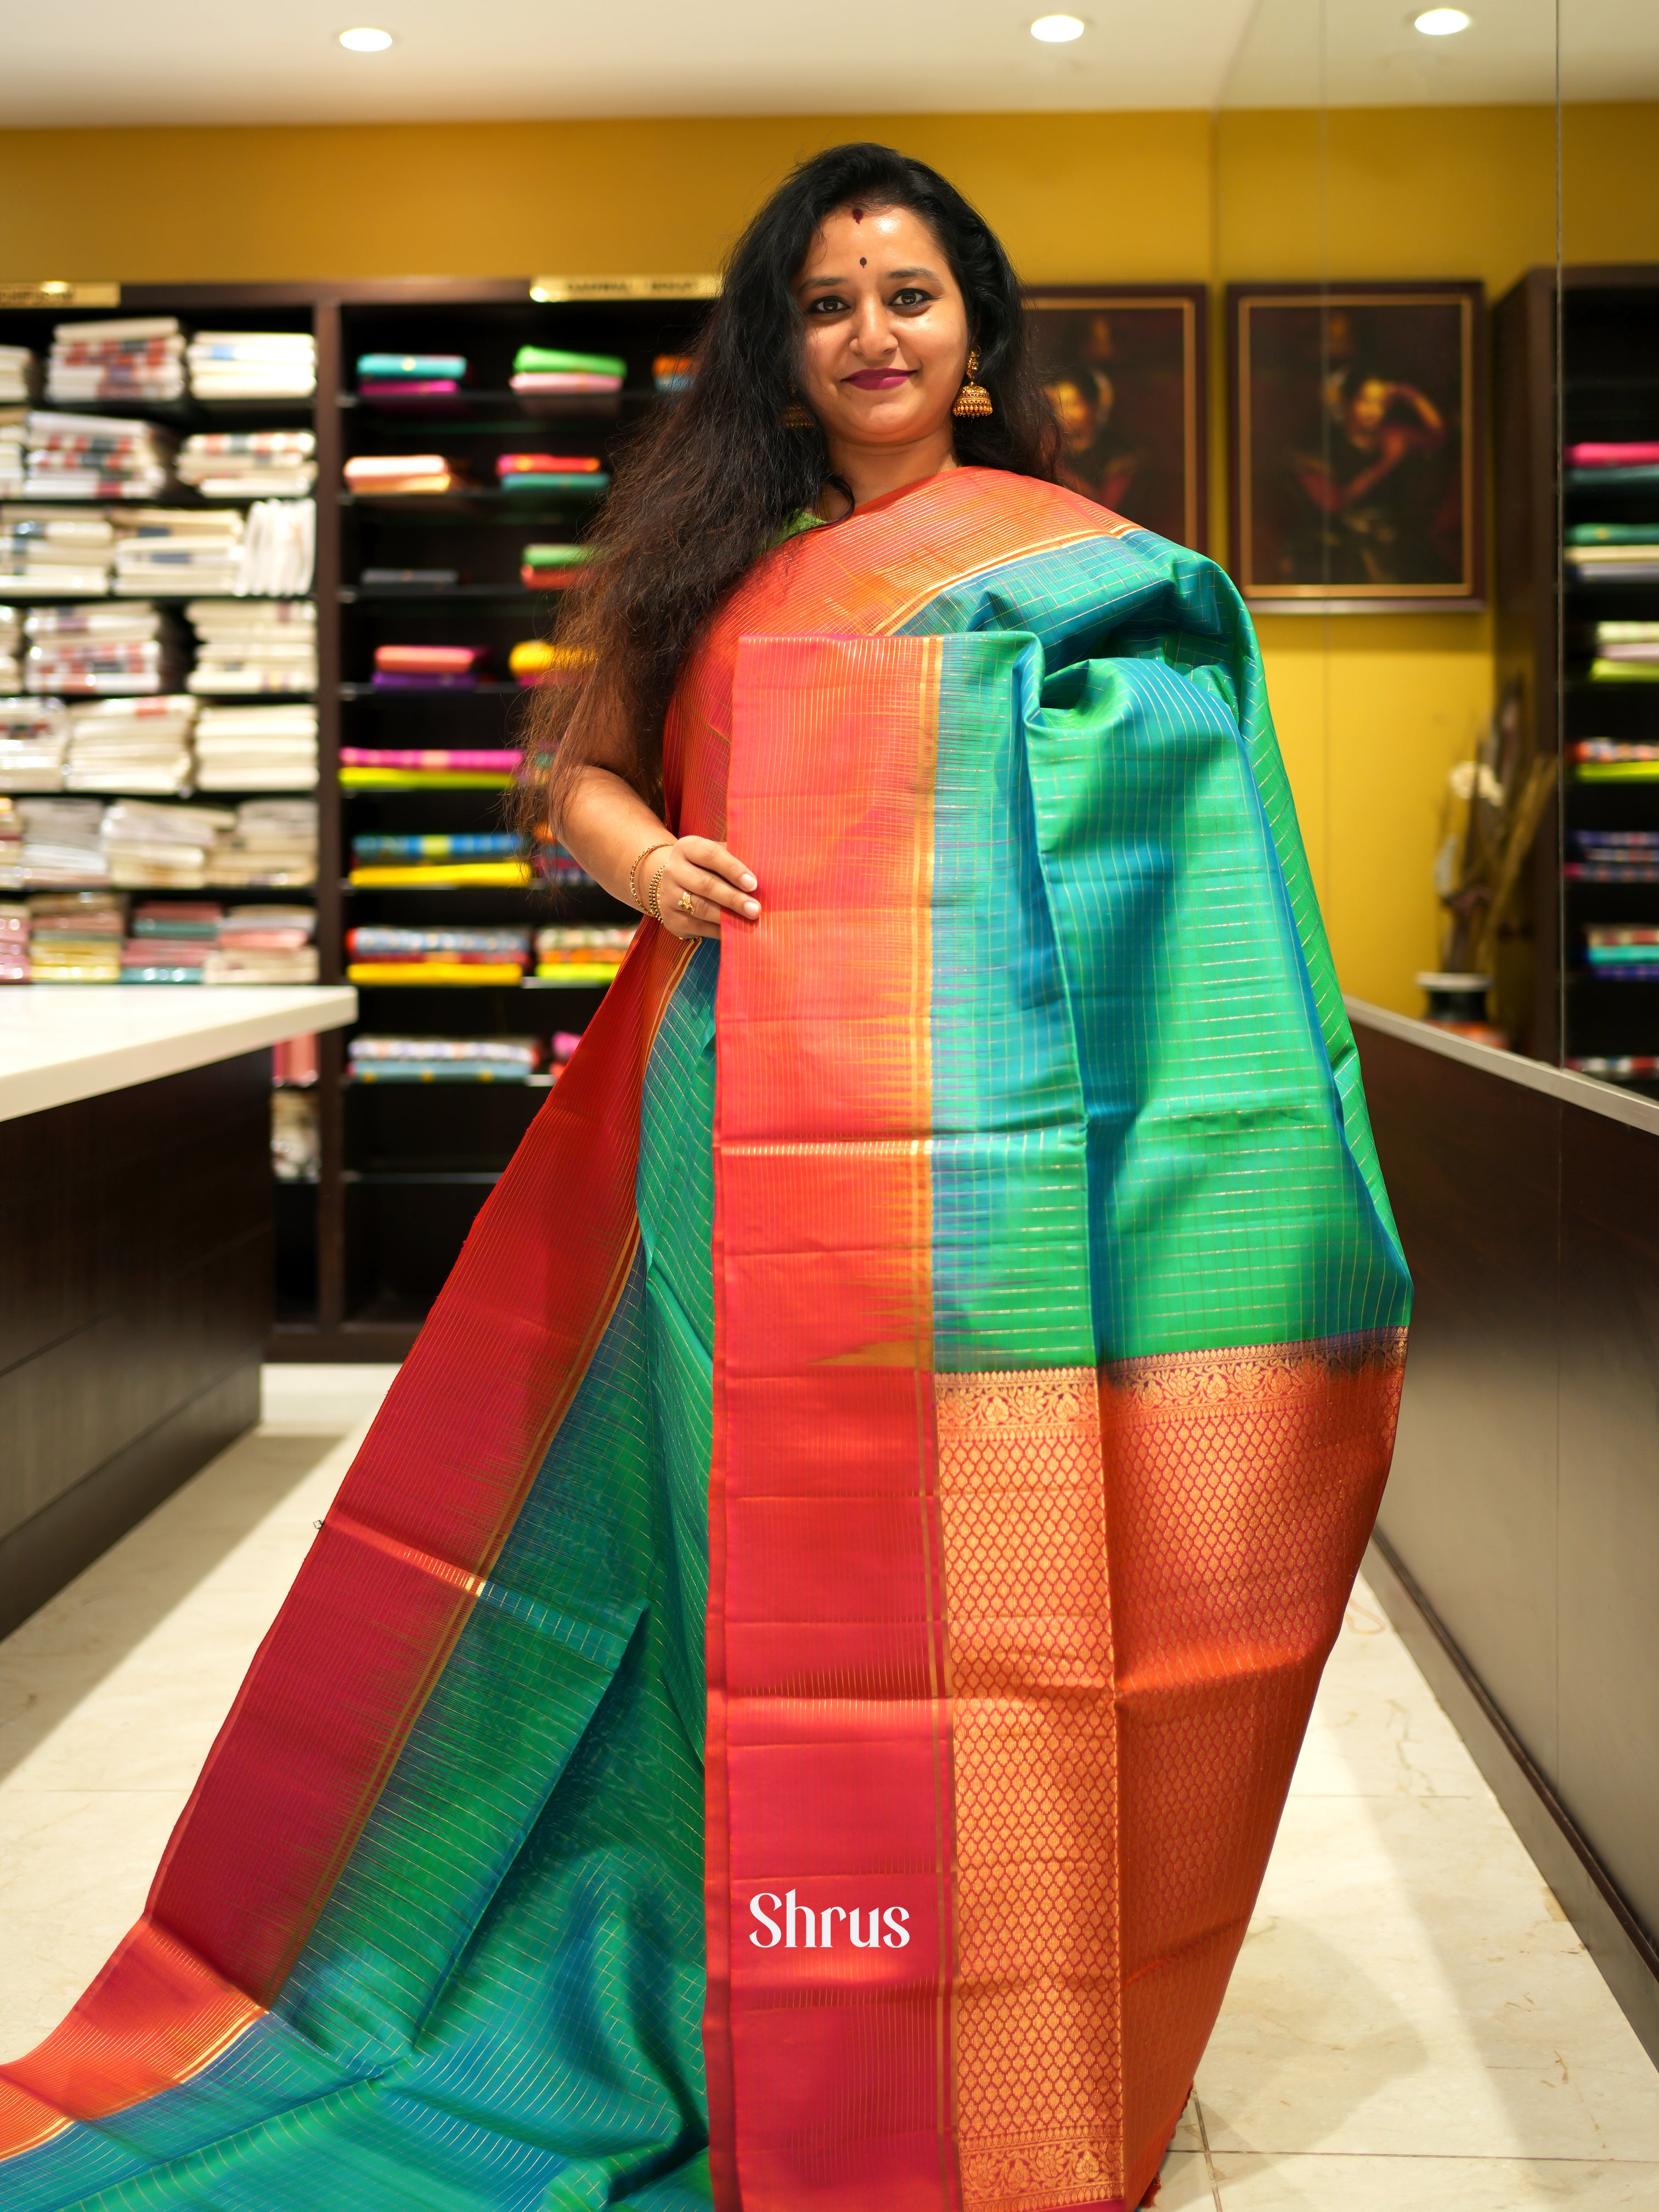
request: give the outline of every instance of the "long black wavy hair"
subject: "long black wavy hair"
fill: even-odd
[[[824,219],[848,204],[908,210],[934,233],[961,291],[993,414],[954,421],[958,460],[1051,480],[1057,440],[1050,406],[1032,366],[1020,288],[1006,253],[987,222],[947,180],[926,164],[874,142],[832,147],[799,166],[757,213],[729,256],[722,292],[700,337],[690,390],[655,412],[617,461],[613,487],[592,539],[597,558],[562,605],[557,640],[580,650],[586,672],[580,684],[538,690],[527,704],[520,817],[526,833],[558,822],[563,799],[584,765],[601,750],[652,804],[659,788],[663,721],[682,662],[714,609],[796,515],[818,501],[830,470],[821,432],[785,426],[781,417],[795,388],[803,331],[793,284]]]

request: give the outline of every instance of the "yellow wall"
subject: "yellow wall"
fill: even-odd
[[[901,144],[944,169],[984,209],[1026,276],[1037,282],[1447,276],[1483,278],[1492,297],[1554,252],[1554,116],[1541,107],[1097,114],[789,118],[0,132],[0,277],[113,276],[131,283],[713,268],[751,208],[792,161],[836,139],[869,135]],[[1492,701],[1492,625],[1480,615],[1268,617],[1261,627],[1280,732],[1343,979],[1363,995],[1414,1011],[1413,970],[1436,959],[1437,919],[1428,879],[1448,767],[1467,753]],[[1650,172],[1659,107],[1604,104],[1564,117],[1564,249],[1572,259],[1659,259],[1659,204]],[[1224,525],[1223,440],[1218,435],[1214,513]],[[1223,363],[1217,359],[1212,420],[1223,428]]]

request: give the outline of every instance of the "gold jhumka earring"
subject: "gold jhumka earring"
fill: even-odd
[[[952,412],[955,416],[967,418],[989,416],[994,411],[994,404],[989,392],[976,380],[981,357],[977,346],[971,348],[967,361],[965,380],[953,404]]]
[[[816,419],[805,406],[796,390],[792,389],[792,396],[781,410],[779,420],[782,427],[795,429],[809,429],[817,428]]]

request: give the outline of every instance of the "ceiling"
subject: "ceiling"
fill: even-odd
[[[9,0],[0,38],[0,126],[410,120],[605,116],[1209,108],[1220,105],[1397,104],[1550,100],[1554,82],[1555,0],[1465,0],[1476,22],[1460,38],[1430,42],[1411,28],[1409,0],[1071,0],[1091,27],[1073,46],[1041,46],[1026,28],[1044,0],[838,0],[836,9],[756,0],[283,0],[255,7],[245,0]],[[1653,0],[1561,0],[1564,91],[1576,99],[1627,99],[1659,94],[1659,9]],[[339,30],[366,21],[396,34],[390,52],[363,56],[337,46]]]

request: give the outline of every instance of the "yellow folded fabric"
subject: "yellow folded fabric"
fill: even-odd
[[[354,984],[401,985],[519,985],[524,971],[518,963],[432,962],[366,962],[349,964],[346,980]]]
[[[371,866],[352,869],[349,880],[355,888],[378,888],[485,884],[513,886],[526,885],[532,881],[532,872],[525,862],[516,860],[496,862],[464,862],[404,866]]]

